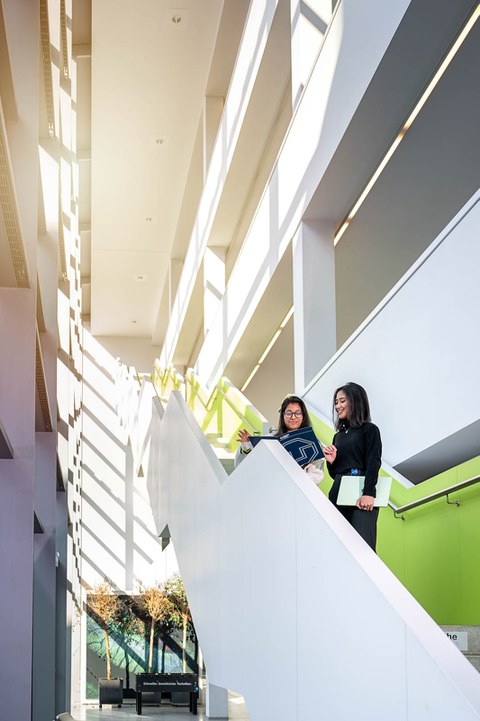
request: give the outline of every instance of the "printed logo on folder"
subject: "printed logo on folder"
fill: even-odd
[[[251,436],[250,439],[254,447],[262,440],[274,440],[279,441],[298,464],[303,467],[314,461],[324,457],[320,444],[311,427],[306,427],[277,436]]]

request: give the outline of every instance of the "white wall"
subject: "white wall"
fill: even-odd
[[[14,451],[13,460],[0,460],[0,637],[3,641],[0,661],[0,683],[2,690],[2,717],[7,718],[30,719],[32,706],[33,563],[34,559],[33,534],[34,480],[35,356],[35,282],[37,222],[37,168],[39,49],[38,9],[35,3],[19,3],[12,0],[5,0],[2,4],[7,44],[3,51],[9,53],[18,116],[16,121],[6,123],[8,152],[24,249],[27,259],[31,288],[0,288],[0,414],[3,425]]]
[[[160,351],[160,346],[152,345],[149,338],[133,338],[100,336],[96,336],[99,343],[115,358],[119,357],[124,364],[132,366],[139,372],[151,373],[156,359]]]
[[[152,514],[149,506],[145,479],[137,476],[139,451],[136,440],[130,441],[130,427],[128,421],[132,400],[137,403],[140,386],[135,382],[128,384],[123,383],[122,368],[99,341],[84,331],[85,360],[83,365],[82,492],[82,575],[84,583],[91,587],[102,580],[105,575],[122,591],[134,591],[139,581],[149,585],[164,579],[163,561],[160,557],[159,539],[155,533]],[[143,449],[149,421],[141,416],[134,425],[142,436]]]

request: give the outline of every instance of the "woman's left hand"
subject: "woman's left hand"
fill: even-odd
[[[375,500],[373,496],[366,495],[362,495],[357,502],[356,506],[361,510],[372,511],[374,507],[374,500]]]
[[[237,441],[244,443],[248,443],[250,440],[250,436],[249,432],[245,429],[239,429],[237,437]]]

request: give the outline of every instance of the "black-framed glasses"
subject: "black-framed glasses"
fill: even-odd
[[[297,411],[293,412],[291,411],[286,411],[285,410],[284,415],[287,418],[291,418],[295,417],[296,418],[300,418],[303,416],[303,412],[301,411]]]

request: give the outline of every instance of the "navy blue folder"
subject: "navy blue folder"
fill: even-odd
[[[323,458],[324,456],[321,446],[311,427],[305,427],[281,435],[257,436],[250,436],[250,440],[254,448],[261,440],[273,441],[279,441],[299,465],[303,467],[316,460]]]

